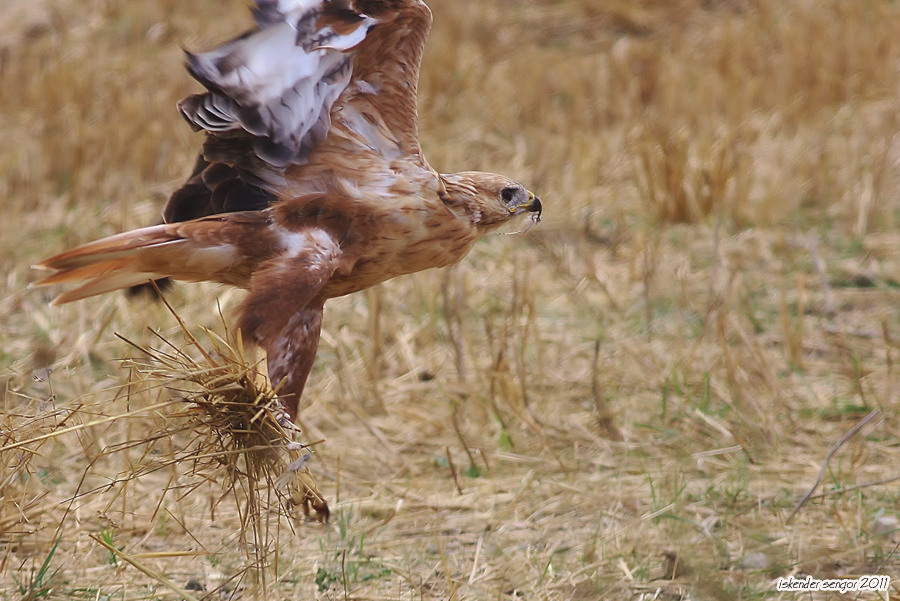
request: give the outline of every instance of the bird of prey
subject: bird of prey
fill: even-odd
[[[196,131],[205,131],[205,139],[191,176],[170,198],[163,212],[163,223],[98,240],[49,258],[37,266],[54,272],[37,285],[78,284],[54,300],[59,304],[164,278],[227,283],[249,291],[238,310],[237,325],[244,339],[265,350],[269,377],[292,422],[297,416],[299,401],[317,351],[325,300],[369,288],[396,276],[459,262],[478,238],[526,211],[538,222],[542,208],[536,195],[505,176],[481,172],[437,173],[423,157],[417,134],[417,82],[423,49],[432,21],[430,9],[420,0],[257,0],[252,10],[255,28],[208,52],[187,55],[187,70],[206,90],[179,102],[180,113]]]

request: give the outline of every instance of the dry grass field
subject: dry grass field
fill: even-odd
[[[316,443],[311,468],[332,511],[327,525],[289,513],[271,487],[228,486],[237,464],[208,450],[184,400],[186,385],[135,368],[147,359],[116,335],[159,350],[169,341],[192,352],[175,318],[164,306],[115,294],[50,308],[51,290],[28,290],[36,261],[81,242],[154,222],[166,197],[187,174],[200,140],[176,114],[175,100],[198,89],[182,68],[181,48],[204,49],[246,28],[250,21],[244,0],[4,0],[0,5],[0,263],[4,279],[0,312],[0,598],[29,600],[328,599],[342,600],[881,599],[900,596],[900,110],[900,4],[886,0],[430,0],[436,18],[420,85],[421,136],[429,161],[444,172],[475,168],[509,174],[542,196],[545,220],[524,235],[492,235],[456,268],[412,275],[328,304],[320,353],[300,411],[304,438]],[[167,297],[192,332],[207,341],[204,327],[221,336],[241,292],[210,285],[180,285]],[[778,577],[853,578],[864,573],[895,576],[888,592],[802,594],[775,590]]]

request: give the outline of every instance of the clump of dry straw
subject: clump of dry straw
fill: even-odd
[[[194,432],[194,443],[188,455],[181,459],[191,458],[197,463],[207,459],[224,467],[229,480],[224,484],[232,490],[238,485],[245,491],[248,507],[255,516],[259,510],[259,485],[264,483],[279,495],[284,495],[288,506],[301,508],[306,517],[327,521],[329,514],[328,504],[317,489],[315,480],[306,465],[310,457],[309,446],[296,441],[301,431],[289,421],[274,389],[258,369],[258,361],[249,359],[239,332],[223,337],[206,328],[207,346],[198,341],[175,310],[166,302],[167,307],[178,322],[187,344],[181,348],[158,332],[152,332],[162,343],[162,348],[150,348],[117,335],[140,352],[140,357],[124,359],[125,366],[145,378],[162,382],[186,402],[188,407],[179,415],[187,420],[185,427]],[[188,351],[191,347],[200,355],[196,358]]]

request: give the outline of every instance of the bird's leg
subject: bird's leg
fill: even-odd
[[[302,393],[314,361],[320,335],[323,311],[321,305],[314,308],[306,308],[294,314],[280,333],[265,345],[269,377],[284,411],[277,419],[292,440],[285,445],[291,459],[275,484],[288,493],[290,507],[300,506],[306,516],[327,523],[329,516],[328,503],[317,490],[314,477],[306,467],[312,455],[296,438],[301,431],[295,424]]]
[[[247,338],[266,351],[269,379],[284,410],[283,414],[276,416],[290,438],[286,445],[291,456],[285,475],[291,474],[301,479],[306,474],[305,463],[298,454],[304,451],[297,441],[299,430],[293,425],[298,415],[299,403],[317,351],[322,322],[324,299],[318,295],[339,264],[342,255],[339,243],[322,229],[283,227],[276,222],[273,226],[287,253],[273,258],[263,264],[254,272],[248,287],[250,291],[242,306],[238,326]],[[298,486],[298,490],[310,490],[308,485]],[[288,478],[293,483],[297,478]]]
[[[287,245],[284,255],[276,256],[260,265],[252,275],[248,288],[250,292],[242,304],[238,326],[247,338],[266,351],[269,380],[283,403],[291,422],[296,419],[301,396],[316,355],[322,322],[324,299],[318,295],[339,264],[342,255],[339,243],[326,231],[314,228],[295,229],[277,224],[272,226],[282,244]]]
[[[289,440],[288,445],[293,445],[297,435],[300,431],[292,419],[284,399],[277,392],[268,407],[272,417],[279,425],[283,429]],[[260,349],[255,345],[250,345],[245,348],[245,353],[251,353],[245,358],[252,366],[252,371],[254,379],[259,378],[267,379],[265,375],[259,371],[259,358],[258,354]],[[235,346],[239,345],[243,346],[241,342],[235,341]],[[238,329],[238,337],[241,338],[242,332]]]
[[[283,405],[289,423],[293,423],[297,418],[300,399],[313,364],[317,349],[320,335],[323,310],[321,306],[313,308],[305,308],[292,316],[280,333],[271,340],[262,342],[267,354],[267,365],[269,378]]]

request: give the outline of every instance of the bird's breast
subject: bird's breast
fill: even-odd
[[[365,289],[395,277],[431,268],[448,266],[459,261],[469,252],[477,237],[475,226],[469,219],[449,213],[442,205],[419,202],[370,212],[362,222],[354,225],[350,238],[353,242],[343,251],[355,261],[346,273],[335,273],[323,291],[327,297],[335,297]]]

